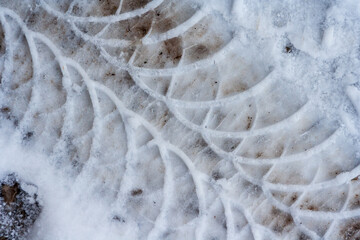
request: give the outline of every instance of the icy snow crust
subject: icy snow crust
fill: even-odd
[[[66,0],[62,1],[48,0],[0,0],[0,57],[1,91],[0,178],[11,172],[36,185],[43,210],[27,239],[307,239],[354,239],[360,236],[360,182],[359,136],[360,86],[358,82],[360,74],[360,6],[358,1],[294,1],[230,0],[223,1],[153,0]]]

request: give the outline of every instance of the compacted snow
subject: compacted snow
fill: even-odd
[[[0,117],[0,179],[12,173],[36,187],[26,191],[36,192],[41,212],[25,239],[79,240],[86,239],[213,239],[360,239],[360,128],[358,115],[360,111],[360,2],[356,0],[289,0],[283,1],[241,0],[0,0]]]

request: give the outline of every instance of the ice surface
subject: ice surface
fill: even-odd
[[[12,171],[26,181],[35,184],[42,211],[26,239],[231,239],[356,239],[360,237],[360,160],[359,156],[360,66],[360,2],[353,0],[264,1],[260,0],[42,0],[0,0],[0,117],[0,178]]]

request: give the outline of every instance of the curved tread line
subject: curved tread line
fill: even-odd
[[[351,180],[352,179],[360,175],[360,165],[350,171],[344,172],[338,175],[333,179],[326,181],[318,183],[307,185],[282,184],[278,184],[266,182],[264,182],[264,185],[270,189],[275,190],[287,192],[288,191],[294,192],[303,191],[311,191],[324,189],[331,188],[335,186],[339,186],[344,184],[348,184]]]
[[[183,34],[190,28],[199,22],[203,18],[205,17],[208,12],[209,8],[201,8],[192,16],[184,22],[169,30],[160,34],[152,35],[150,31],[141,41],[143,45],[149,45],[158,43],[172,38],[177,37]],[[72,27],[79,37],[83,38],[84,40],[89,41],[96,45],[105,46],[105,45],[113,47],[126,47],[132,44],[134,42],[129,40],[112,38],[108,39],[101,37],[104,32],[110,25],[109,23],[99,32],[93,36],[90,35],[83,32],[78,28],[74,22],[70,22]],[[115,14],[118,15],[118,13]]]
[[[100,47],[101,54],[106,60],[117,68],[131,72],[134,74],[153,77],[164,76],[171,76],[175,74],[180,73],[196,70],[200,68],[204,68],[209,66],[212,64],[216,64],[217,61],[222,61],[225,57],[226,53],[231,52],[235,46],[236,39],[235,37],[227,43],[223,48],[219,50],[210,57],[198,61],[193,63],[188,64],[170,68],[146,68],[133,66],[126,63],[112,56],[102,47]]]
[[[261,158],[251,158],[239,156],[231,152],[227,152],[223,150],[210,141],[208,135],[204,133],[203,137],[207,139],[207,143],[213,150],[217,152],[218,155],[225,159],[232,160],[233,162],[245,164],[258,165],[267,164],[284,163],[300,161],[304,160],[311,155],[319,153],[331,145],[335,139],[340,133],[340,128],[331,135],[321,143],[303,152],[297,153],[291,155],[287,155],[277,158],[267,158],[269,159]]]
[[[91,36],[82,32],[76,25],[75,23],[71,22],[70,23],[70,24],[76,35],[86,41],[88,41],[92,43],[96,46],[101,45],[99,46],[103,46],[120,47],[125,48],[131,45],[132,42],[128,40],[120,39],[106,39],[100,38],[96,36]]]
[[[199,200],[200,210],[200,214],[204,213],[205,199],[201,196],[204,196],[202,187],[201,186],[203,181],[208,182],[210,178],[197,170],[192,162],[184,152],[177,147],[168,142],[164,140],[154,127],[143,118],[141,116],[126,108],[123,104],[109,88],[91,80],[95,87],[106,94],[115,104],[120,112],[123,112],[127,117],[132,118],[140,124],[144,126],[149,132],[155,138],[158,146],[160,145],[164,146],[167,150],[172,152],[179,157],[185,164],[189,170],[194,181],[196,188],[197,195]]]
[[[89,17],[80,17],[62,13],[59,11],[54,9],[47,4],[45,0],[40,0],[41,4],[42,7],[49,13],[57,17],[66,21],[77,22],[82,22],[103,23],[112,23],[127,19],[136,17],[141,15],[149,11],[154,9],[160,5],[165,0],[154,0],[145,5],[143,8],[140,8],[133,11],[124,13],[117,15],[106,16],[98,17],[93,16]]]
[[[261,89],[273,83],[274,79],[271,73],[267,75],[264,79],[248,89],[242,92],[240,92],[235,95],[228,97],[211,100],[199,101],[190,101],[178,99],[170,98],[172,97],[162,95],[158,93],[146,85],[140,78],[135,71],[130,70],[129,73],[138,86],[140,87],[150,95],[155,98],[159,100],[164,102],[171,103],[172,106],[177,107],[189,109],[199,109],[214,107],[220,107],[225,105],[234,103],[235,101],[239,101],[244,99],[249,98],[261,93]]]
[[[4,70],[1,74],[1,88],[6,92],[8,91],[5,85],[10,82],[10,75],[13,68],[13,46],[10,42],[9,36],[10,30],[10,28],[5,18],[4,14],[1,14],[0,19],[4,34],[5,46],[6,48],[5,53]]]
[[[158,34],[154,35],[151,34],[146,36],[142,39],[142,43],[145,45],[155,44],[159,42],[165,41],[172,38],[177,37],[183,34],[189,29],[195,25],[209,13],[209,8],[202,6],[199,10],[184,22],[179,25],[163,33]]]

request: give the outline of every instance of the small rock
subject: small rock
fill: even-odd
[[[36,199],[36,194],[30,194],[22,189],[21,185],[28,185],[25,183],[21,183],[15,174],[8,174],[4,179],[0,180],[1,185],[0,204],[0,240],[17,240],[24,239],[32,226],[39,215],[41,211],[41,207]]]

